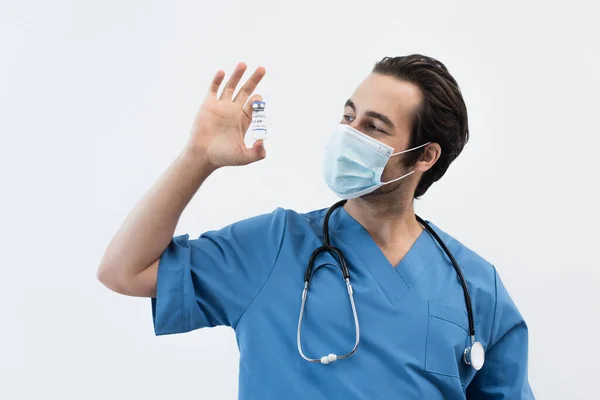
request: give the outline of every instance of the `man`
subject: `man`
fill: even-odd
[[[261,140],[248,150],[243,139],[251,121],[251,103],[262,98],[252,94],[266,72],[260,66],[234,96],[246,66],[240,62],[218,96],[225,72],[219,70],[195,119],[189,141],[179,157],[129,215],[109,245],[98,270],[98,279],[115,292],[151,298],[155,333],[160,336],[225,324],[235,329],[240,350],[239,399],[533,399],[527,376],[528,335],[526,325],[492,265],[432,224],[433,234],[415,215],[412,202],[440,178],[462,150],[468,138],[467,110],[457,84],[442,62],[417,54],[381,60],[345,104],[343,116],[327,147],[324,176],[329,187],[347,202],[330,213],[327,238],[323,237],[326,209],[304,214],[282,209],[245,220],[190,240],[188,235],[173,237],[176,224],[186,205],[211,173],[224,166],[247,165],[267,156]],[[475,338],[486,351],[473,361],[468,350],[472,345],[467,300],[458,273],[434,236],[435,232],[454,256],[464,277],[472,307]],[[307,296],[300,296],[305,286],[305,270],[312,253],[328,240],[342,255],[329,248],[315,257]],[[349,270],[348,286],[339,267],[344,260]],[[300,334],[299,319],[304,297]],[[361,343],[353,352],[358,337]]]

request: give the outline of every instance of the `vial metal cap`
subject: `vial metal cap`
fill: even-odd
[[[260,108],[265,108],[265,102],[261,101],[256,101],[252,102],[252,107],[253,109]]]

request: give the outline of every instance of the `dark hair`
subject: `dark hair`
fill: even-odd
[[[385,57],[375,64],[372,72],[395,77],[403,81],[412,83],[418,87],[422,93],[423,99],[413,116],[411,132],[410,148],[430,141],[438,143],[441,148],[441,156],[433,166],[423,174],[414,194],[415,199],[422,196],[434,182],[440,179],[444,174],[453,160],[460,154],[469,138],[467,110],[458,84],[442,63],[430,57],[418,54],[407,55],[409,56]],[[424,153],[424,149],[408,153],[403,159],[406,166],[410,166],[415,164]]]

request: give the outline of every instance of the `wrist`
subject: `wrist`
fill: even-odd
[[[213,172],[219,167],[210,162],[206,149],[201,148],[197,146],[193,146],[187,145],[184,149],[180,155],[180,157],[184,163],[189,165],[196,170],[204,172],[206,176],[210,175]]]

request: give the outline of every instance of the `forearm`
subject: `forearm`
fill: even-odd
[[[204,161],[203,155],[197,151],[186,149],[169,167],[160,178],[136,205],[124,221],[106,249],[97,275],[120,279],[137,275],[158,259],[172,238],[178,221],[183,211],[206,178],[213,172],[214,168]]]

